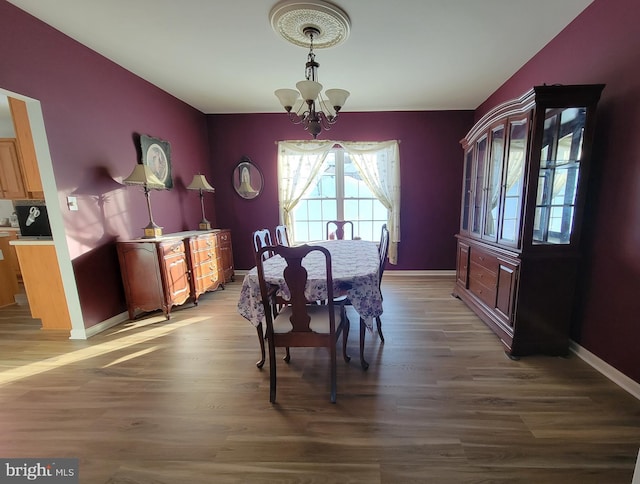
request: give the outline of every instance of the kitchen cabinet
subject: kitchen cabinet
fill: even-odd
[[[42,329],[49,330],[70,330],[72,326],[65,293],[57,257],[56,249],[52,240],[44,241],[20,239],[9,242],[15,247],[21,271],[25,289],[31,312],[33,318],[42,319]]]
[[[25,188],[17,150],[16,140],[12,138],[0,138],[0,198],[5,199],[23,199],[27,198],[27,193]]]
[[[16,143],[18,158],[20,164],[23,183],[27,196],[22,198],[37,199],[44,199],[43,187],[39,170],[35,147],[26,105],[24,101],[9,97],[8,99],[16,136]]]
[[[0,228],[0,307],[10,305],[15,303],[15,296],[19,291],[17,279],[12,261],[10,257],[13,248],[9,243],[12,234],[8,232],[2,232]]]
[[[566,355],[569,348],[569,335],[576,282],[580,261],[580,236],[594,134],[595,112],[604,85],[545,86],[536,86],[519,98],[497,106],[481,118],[462,141],[464,149],[460,231],[457,235],[457,259],[454,295],[465,301],[501,339],[509,356],[516,357],[532,354]]]

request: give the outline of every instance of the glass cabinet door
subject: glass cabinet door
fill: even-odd
[[[471,149],[465,154],[464,173],[461,218],[461,231],[468,232],[469,228],[470,209],[471,199],[472,172],[473,156],[473,149]]]
[[[505,140],[505,126],[501,125],[491,130],[491,142],[490,155],[486,180],[487,185],[485,190],[486,194],[484,222],[484,229],[482,237],[489,240],[495,241],[497,237],[499,214],[500,207],[499,206],[500,197]]]
[[[586,114],[586,108],[573,107],[546,109],[539,171],[533,234],[533,244],[569,244],[572,233],[578,182],[580,174],[580,163]]]
[[[484,137],[477,141],[475,150],[476,158],[475,173],[473,179],[473,200],[472,223],[472,233],[480,236],[482,224],[484,189],[484,177],[486,161],[487,147],[487,136]]]
[[[523,193],[524,171],[526,161],[526,155],[528,132],[528,117],[520,119],[510,119],[508,125],[508,144],[504,169],[504,175],[501,205],[502,209],[501,217],[499,241],[503,243],[514,244],[519,241],[520,219]]]

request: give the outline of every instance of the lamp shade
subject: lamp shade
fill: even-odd
[[[296,86],[300,93],[302,97],[305,101],[315,101],[322,89],[322,84],[314,81],[308,80],[296,82]]]
[[[215,190],[208,182],[203,174],[196,174],[191,182],[186,188],[190,190],[200,190],[210,192],[214,192]]]
[[[325,93],[330,102],[331,106],[338,110],[345,104],[346,100],[350,95],[349,91],[341,89],[327,89]]]
[[[164,189],[165,185],[160,181],[146,165],[136,164],[131,174],[122,180],[125,185],[141,185],[151,189]]]
[[[290,108],[294,106],[296,102],[299,98],[299,91],[292,89],[277,89],[275,93],[283,107]]]

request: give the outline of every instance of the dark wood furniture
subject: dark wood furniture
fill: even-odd
[[[388,254],[389,242],[389,233],[386,223],[381,227],[381,236],[378,248],[379,265],[378,276],[378,286],[380,288]],[[364,370],[368,370],[369,364],[364,357],[364,347],[366,332],[366,325],[363,319],[360,317],[360,329],[359,350],[361,366]],[[341,305],[341,318],[344,322],[345,326],[345,338],[347,338],[350,331],[350,322],[347,316],[345,307],[353,304],[348,297],[337,298],[335,302]],[[377,330],[381,343],[385,341],[383,335],[381,317],[377,315],[376,320]],[[346,360],[346,347],[344,350]]]
[[[266,337],[269,349],[270,387],[270,403],[276,403],[276,366],[275,347],[326,347],[329,351],[330,385],[330,398],[332,403],[336,402],[337,373],[336,358],[336,341],[342,330],[339,308],[334,305],[333,296],[333,283],[330,251],[324,247],[303,245],[295,247],[280,246],[265,246],[259,250],[256,257],[258,277],[266,322]],[[308,254],[315,251],[320,252],[324,255],[328,297],[325,305],[309,304],[305,295],[308,274],[301,260]],[[263,266],[263,255],[269,250],[285,259],[286,265],[284,276],[290,295],[289,303],[276,314],[272,310],[276,303],[274,287],[266,283]],[[343,334],[343,346],[346,345],[346,335]]]
[[[180,232],[153,239],[139,239],[117,242],[117,249],[129,315],[132,320],[138,311],[147,312],[161,309],[169,320],[172,307],[181,305],[191,299],[196,305],[200,296],[204,293],[222,287],[234,277],[233,261],[230,230],[221,230]]]
[[[291,246],[289,238],[288,230],[286,225],[277,225],[274,230],[275,234],[276,242],[278,245]]]
[[[352,221],[344,221],[334,220],[326,222],[326,239],[328,240],[335,237],[335,239],[341,240],[345,239],[345,226],[350,226],[350,239],[354,239],[354,226]],[[332,227],[335,227],[335,232],[330,231]],[[334,237],[331,236],[334,235]]]
[[[555,86],[537,86],[517,99],[498,106],[481,118],[462,141],[465,152],[460,231],[457,235],[457,277],[454,294],[466,302],[501,339],[509,356],[515,357],[532,354],[566,355],[569,347],[569,335],[577,273],[580,262],[580,235],[594,132],[594,113],[604,85]]]
[[[252,238],[255,252],[257,257],[258,251],[262,248],[266,246],[270,246],[274,245],[270,230],[268,228],[253,231]],[[261,256],[266,259],[272,256],[272,251],[264,251]]]

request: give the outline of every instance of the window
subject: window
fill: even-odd
[[[278,195],[281,224],[289,226],[294,243],[325,239],[326,221],[343,218],[354,222],[354,233],[363,239],[378,240],[381,225],[386,223],[389,230],[389,263],[397,264],[397,248],[400,241],[400,165],[398,141],[394,140],[378,142],[308,140],[304,141],[278,141]]]
[[[316,183],[312,185],[302,197],[292,212],[292,222],[296,243],[326,239],[326,223],[331,220],[350,220],[354,222],[354,235],[366,240],[378,241],[382,227],[388,220],[388,211],[365,184],[349,154],[341,148],[333,148],[327,155]]]

